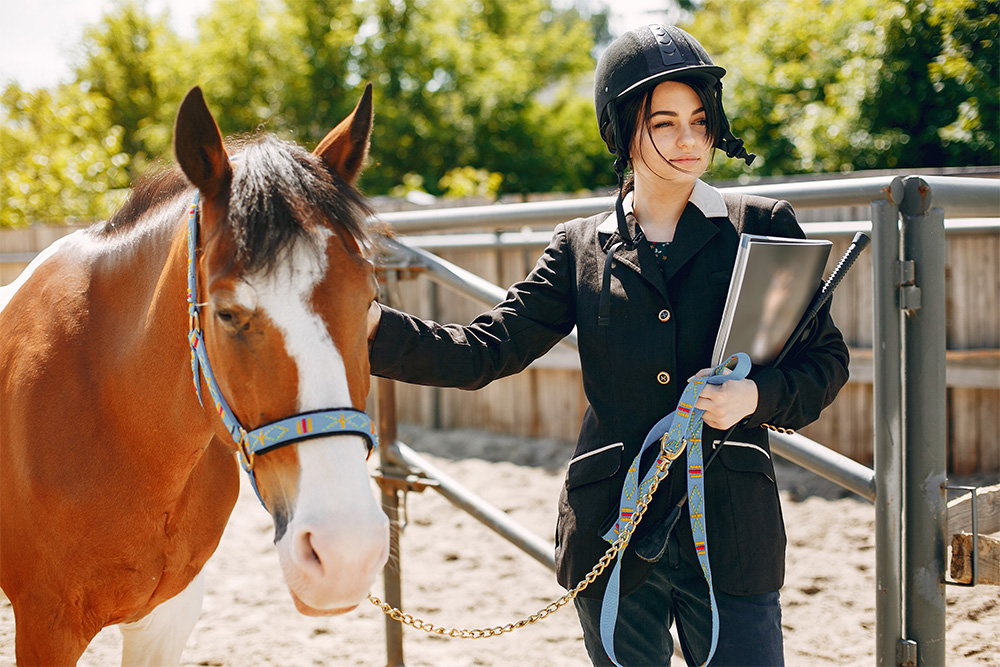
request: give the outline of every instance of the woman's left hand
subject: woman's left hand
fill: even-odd
[[[753,380],[744,379],[742,380],[731,380],[718,385],[708,384],[704,387],[694,407],[704,411],[703,422],[709,426],[721,430],[726,430],[748,416],[755,412],[758,402],[758,393],[757,386]],[[693,377],[706,377],[712,373],[712,369],[703,369]],[[724,373],[732,372],[727,369]]]

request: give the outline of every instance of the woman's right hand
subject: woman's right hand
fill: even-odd
[[[381,317],[381,307],[377,301],[372,301],[367,316],[367,339],[370,341],[374,339],[377,333]]]

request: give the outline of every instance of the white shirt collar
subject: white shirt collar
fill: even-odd
[[[723,217],[728,217],[728,210],[723,197],[719,190],[699,179],[695,183],[689,202],[699,209],[706,218]],[[598,227],[599,232],[609,234],[614,233],[617,229],[617,218],[614,211]],[[629,192],[623,200],[623,208],[626,216],[633,213],[633,193]]]

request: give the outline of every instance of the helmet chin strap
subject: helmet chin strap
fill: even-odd
[[[615,207],[619,234],[625,247],[630,250],[635,247],[641,235],[641,230],[637,228],[637,236],[633,238],[626,223],[623,205],[625,170],[628,162],[629,152],[624,140],[621,136],[620,127],[618,122],[616,105],[612,104],[609,109],[611,128],[614,135],[615,153],[614,169],[618,178],[618,190]],[[610,252],[609,257],[614,253]]]
[[[724,128],[716,144],[716,147],[722,149],[729,158],[743,159],[748,166],[752,163],[757,156],[755,154],[747,152],[744,146],[744,141],[735,137],[731,130],[731,126],[727,118],[723,112],[722,116],[724,124]],[[718,104],[718,108],[722,110],[722,81],[718,79],[715,88]]]
[[[727,128],[717,143],[717,147],[725,151],[728,157],[733,158],[743,159],[747,165],[751,164],[757,156],[755,154],[747,152],[744,146],[744,140],[738,139],[732,134],[731,130]]]
[[[623,202],[624,175],[628,159],[628,151],[620,135],[615,104],[609,108],[611,126],[614,137],[615,150],[616,158],[614,162],[614,168],[618,178],[618,192],[616,197],[615,206],[619,235],[622,239],[615,243],[609,248],[606,256],[602,278],[602,287],[599,300],[598,317],[598,323],[602,330],[607,332],[607,328],[610,323],[610,303],[611,271],[614,257],[619,249],[633,250],[642,239],[642,230],[637,225],[634,239],[629,231],[625,217]]]

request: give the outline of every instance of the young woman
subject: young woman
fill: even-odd
[[[559,501],[556,547],[557,580],[568,589],[582,580],[609,547],[602,537],[616,517],[625,474],[651,426],[674,409],[688,379],[708,368],[741,232],[800,238],[804,235],[788,202],[719,192],[700,180],[718,146],[730,156],[752,160],[731,132],[721,104],[721,79],[724,73],[690,35],[673,26],[642,26],[622,36],[607,49],[598,64],[595,83],[596,112],[602,135],[614,156],[620,184],[616,211],[560,224],[531,274],[509,289],[507,299],[466,326],[436,324],[375,304],[370,314],[372,374],[413,383],[474,389],[524,369],[576,326],[584,386],[589,403]],[[705,513],[720,637],[712,664],[773,665],[783,662],[778,590],[783,584],[785,537],[766,428],[798,428],[816,419],[847,380],[848,353],[826,307],[778,368],[754,367],[747,379],[706,387],[696,406],[704,410],[703,450],[723,449],[704,475]],[[709,593],[696,553],[686,505],[674,529],[668,530],[663,519],[686,492],[685,473],[672,473],[660,487],[622,558],[620,605],[613,651],[621,665],[667,665],[674,650],[669,628],[675,622],[686,661],[702,665],[709,653],[712,625]],[[600,640],[601,599],[607,582],[606,572],[575,601],[593,664],[612,664]],[[719,443],[726,429],[738,425],[728,442]],[[683,455],[671,470],[686,470]]]

